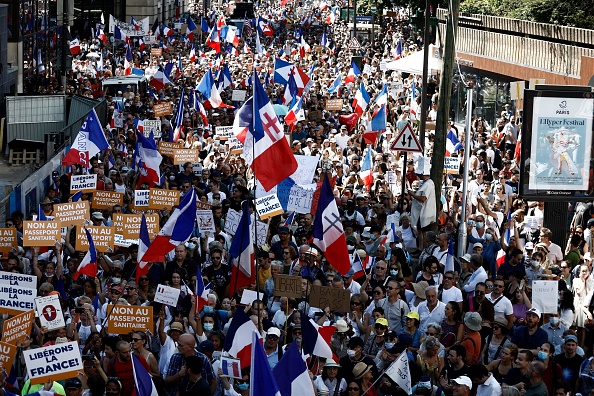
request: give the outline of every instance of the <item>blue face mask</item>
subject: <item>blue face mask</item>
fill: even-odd
[[[237,384],[237,387],[239,391],[246,391],[249,387],[249,383],[240,383],[242,384]]]
[[[492,235],[487,233],[486,232],[485,236],[484,236],[486,241],[490,241],[492,239]]]
[[[539,351],[537,356],[539,361],[545,361],[548,357],[548,353],[547,353],[543,351]]]
[[[386,350],[388,350],[392,348],[395,344],[396,343],[390,343],[386,342],[385,345]]]
[[[214,312],[214,308],[210,306],[209,307],[208,305],[203,308],[204,313],[212,313]]]
[[[482,222],[476,222],[476,228],[480,228],[484,227],[484,223]]]

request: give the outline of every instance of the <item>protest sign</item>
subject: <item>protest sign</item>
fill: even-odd
[[[301,277],[292,275],[278,274],[274,276],[274,296],[282,296],[292,298],[302,298],[301,289]]]
[[[221,140],[226,140],[231,137],[234,136],[233,130],[233,126],[217,126],[215,130],[215,133],[217,137]]]
[[[293,211],[304,214],[311,212],[314,197],[317,187],[317,183],[313,183],[309,184],[292,186],[288,191],[288,196],[285,189],[281,190],[279,186],[279,200],[282,194],[286,196],[287,208],[288,211]]]
[[[350,312],[350,290],[346,289],[340,289],[329,286],[321,286],[313,285],[311,289],[310,300],[311,307],[316,307],[322,309],[328,307],[332,310],[336,310],[344,312]]]
[[[112,224],[114,228],[115,232],[115,234],[122,234],[124,229],[125,215],[121,213],[113,213],[112,218]]]
[[[120,234],[115,234],[114,237],[114,244],[115,246],[124,247],[129,247],[133,244],[138,244],[138,239],[124,239],[122,235]]]
[[[404,390],[406,394],[412,394],[412,384],[409,365],[409,361],[407,353],[401,353],[400,355],[386,370],[385,374],[389,376],[392,380],[398,384],[398,386]]]
[[[54,294],[49,296],[39,297],[35,298],[36,311],[37,313],[42,327],[45,327],[49,330],[53,330],[61,327],[65,327],[64,317],[58,295]]]
[[[256,209],[261,220],[263,220],[283,213],[283,209],[275,193],[267,196],[260,198],[256,200]]]
[[[227,139],[228,149],[229,149],[231,154],[241,154],[243,151],[244,147],[242,143],[234,136],[232,136]]]
[[[383,71],[387,70],[387,62],[385,61],[381,61],[379,67],[380,65],[380,70]]]
[[[92,208],[97,209],[109,209],[116,205],[123,205],[124,193],[112,191],[106,191],[98,190],[93,193],[91,205]]]
[[[79,191],[86,192],[92,192],[96,190],[97,184],[98,174],[86,174],[84,175],[74,175],[71,177],[70,190],[71,194],[75,193]]]
[[[0,342],[0,370],[7,376],[9,376],[11,371],[14,359],[16,355],[17,349],[18,349],[16,345],[4,342]]]
[[[23,221],[23,246],[27,247],[36,246],[53,246],[61,240],[61,223],[58,221]]]
[[[59,204],[54,204],[54,215],[55,219],[61,222],[63,227],[64,226],[84,225],[86,220],[90,219],[90,212],[89,201],[79,201],[75,202],[71,202]]]
[[[180,142],[181,143],[175,142],[171,142],[159,141],[158,148],[159,153],[163,155],[165,155],[173,157],[174,155],[174,151],[177,149],[182,149],[184,145]]]
[[[194,163],[193,166],[193,172],[194,176],[198,176],[198,177],[202,176],[203,166],[201,163]]]
[[[151,48],[150,54],[151,56],[160,57],[162,54],[162,48]]]
[[[72,340],[72,342],[50,345],[40,349],[24,350],[23,354],[29,378],[31,384],[39,384],[47,382],[49,379],[56,381],[69,378],[76,377],[79,371],[83,372],[83,365],[80,353],[78,342]]]
[[[447,173],[455,174],[459,174],[460,170],[460,158],[456,157],[444,157],[444,171]]]
[[[558,311],[557,301],[558,291],[558,281],[535,281],[532,282],[532,306],[539,309],[543,314],[550,313],[557,313]]]
[[[114,334],[128,334],[133,331],[140,331],[144,332],[149,331],[154,331],[153,324],[153,306],[136,306],[108,305],[108,332]]]
[[[141,220],[142,220],[142,215],[136,214],[125,214],[124,218],[122,234],[123,238],[128,239],[138,239],[139,237]],[[150,239],[152,240],[159,231],[159,218],[158,214],[145,214],[145,217]]]
[[[153,109],[155,117],[161,117],[166,116],[172,114],[172,106],[171,102],[161,102],[163,103],[153,105]]]
[[[22,312],[35,309],[35,299],[37,295],[37,277],[32,275],[18,274],[0,271],[0,312],[3,313],[7,312],[14,315],[19,314]]]
[[[136,19],[134,24],[121,21],[117,19],[112,15],[109,15],[109,33],[114,33],[116,25],[127,37],[142,37],[148,35],[151,28],[150,22],[148,17],[141,19]]]
[[[137,208],[143,208],[148,207],[149,202],[150,190],[135,190],[134,193],[134,207]]]
[[[16,345],[20,341],[24,341],[30,334],[33,322],[35,319],[35,314],[33,310],[31,310],[17,315],[4,321],[2,333],[2,341],[11,344]]]
[[[250,231],[252,240],[256,240],[256,244],[259,246],[265,244],[268,231],[268,224],[264,222],[258,221],[256,223],[256,231],[253,226],[250,227]],[[232,235],[235,235],[241,216],[241,212],[236,211],[230,208],[228,212],[226,218],[224,231]],[[254,222],[254,218],[252,214],[251,223],[252,225]]]
[[[197,200],[196,205],[197,209],[206,210],[212,210],[212,205],[206,202],[198,201]]]
[[[11,252],[13,248],[17,248],[18,243],[17,238],[17,232],[16,228],[0,228],[0,252]]]
[[[206,232],[210,232],[211,234],[215,232],[214,218],[211,210],[203,210],[199,209],[195,211],[198,225],[198,229],[199,229],[201,234]]]
[[[193,163],[198,162],[199,158],[199,149],[188,149],[182,148],[180,149],[175,149],[173,152],[174,165],[183,164],[189,162]]]
[[[160,284],[159,284],[156,290],[155,294],[154,301],[157,302],[174,307],[177,306],[180,293],[180,289],[178,289]]]
[[[228,377],[240,379],[242,378],[241,370],[240,359],[237,359],[226,356],[220,356],[220,367],[222,371],[224,377]]]
[[[149,195],[148,206],[149,209],[155,209],[159,210],[164,209],[172,209],[172,207],[179,204],[180,196],[180,190],[172,190],[158,189],[152,188]]]
[[[115,231],[114,227],[100,226],[87,226],[86,228],[91,235],[95,247],[98,252],[108,252],[113,251]],[[89,245],[87,236],[84,227],[77,227],[76,240],[76,251],[88,251],[90,246]]]
[[[152,120],[147,119],[143,120],[143,132],[146,138],[150,137],[150,132],[152,131],[153,133],[153,137],[158,140],[161,136],[161,121],[159,120]]]
[[[242,297],[240,303],[240,304],[245,305],[251,305],[256,299],[263,300],[264,296],[263,292],[259,293],[248,289],[244,289],[242,293]]]
[[[328,99],[326,103],[326,110],[338,110],[338,111],[342,110],[343,104],[343,100],[341,99]]]
[[[233,90],[232,93],[232,101],[242,102],[245,101],[246,95],[246,90]]]

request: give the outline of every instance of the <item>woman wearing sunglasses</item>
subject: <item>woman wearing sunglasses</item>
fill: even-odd
[[[158,362],[152,352],[151,352],[145,348],[146,334],[140,331],[132,332],[131,342],[131,346],[133,350],[136,355],[141,356],[146,360],[150,367],[150,373],[152,376],[159,377],[161,376],[159,368]]]

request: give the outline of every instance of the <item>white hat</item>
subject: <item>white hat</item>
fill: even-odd
[[[453,380],[454,382],[460,385],[464,385],[468,387],[470,389],[472,389],[472,382],[468,376],[461,376]]]
[[[527,242],[525,245],[525,249],[528,250],[534,250],[534,243],[532,242]]]
[[[267,335],[274,335],[278,337],[282,336],[281,335],[280,329],[276,327],[270,327],[267,332]]]
[[[348,325],[345,320],[341,319],[340,319],[335,322],[336,331],[339,333],[343,333],[347,332],[349,328]]]

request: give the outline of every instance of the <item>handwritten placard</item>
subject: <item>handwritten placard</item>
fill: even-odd
[[[157,104],[153,106],[153,109],[155,117],[161,117],[166,116],[172,114],[172,104],[169,102],[162,102],[164,103]]]
[[[282,296],[292,298],[302,298],[301,289],[301,277],[292,275],[278,274],[274,276],[274,296]]]
[[[532,281],[532,306],[539,309],[543,314],[550,313],[557,313],[558,311],[557,301],[558,291],[558,281]]]
[[[313,285],[311,290],[310,301],[311,306],[323,309],[328,306],[332,310],[336,310],[344,312],[350,312],[350,290],[346,289],[340,289],[329,286],[323,286]]]

